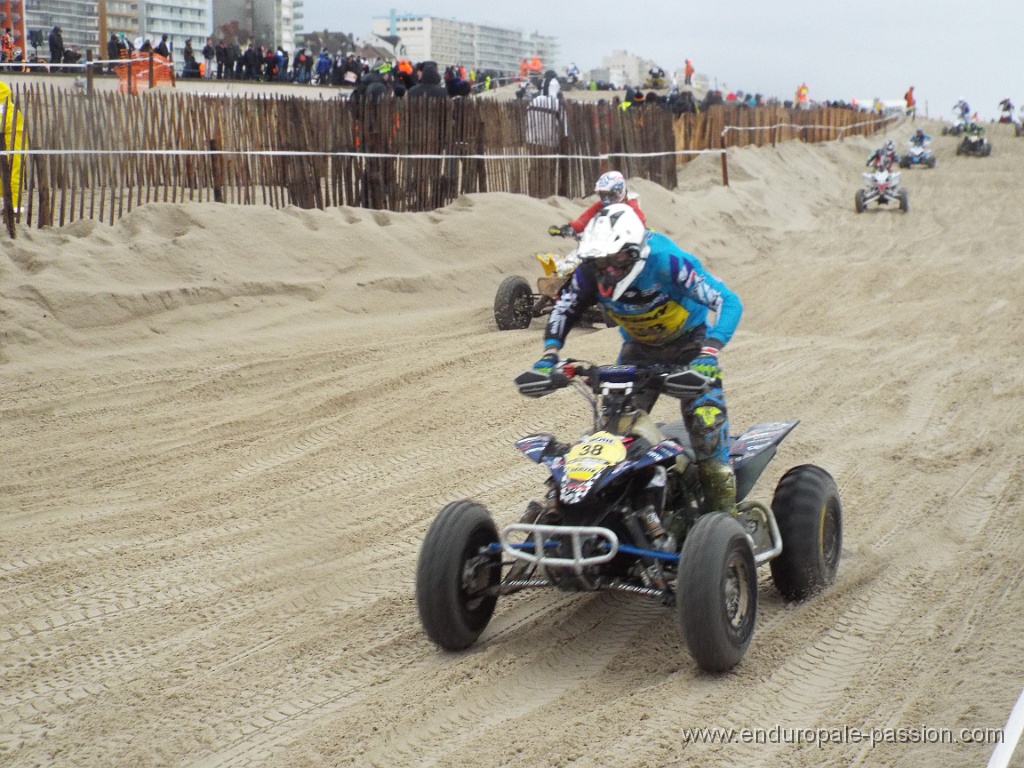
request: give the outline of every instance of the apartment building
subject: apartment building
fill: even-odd
[[[42,31],[45,39],[54,26],[61,27],[65,48],[73,48],[82,53],[90,49],[98,59],[106,56],[106,39],[100,40],[100,13],[105,12],[105,34],[122,33],[131,39],[146,38],[158,42],[164,34],[168,35],[174,51],[180,55],[186,39],[191,37],[200,49],[210,31],[209,0],[108,0],[101,2],[94,0],[24,0],[26,29]],[[48,48],[39,52],[48,57]]]
[[[111,33],[122,34],[134,40],[139,34],[140,26],[140,17],[139,12],[140,0],[106,0],[107,22],[106,26],[108,38]],[[105,47],[101,52],[101,57],[106,58]]]
[[[539,55],[546,67],[555,68],[558,63],[559,47],[556,38],[542,36],[536,33],[528,34],[517,28],[503,28],[422,15],[404,14],[400,15],[393,12],[388,17],[374,17],[372,31],[376,38],[398,40],[394,47],[395,55],[415,61],[432,60],[443,66],[458,64],[475,69],[495,69],[505,71],[518,71],[520,60]]]
[[[139,37],[151,39],[154,45],[167,33],[173,45],[173,52],[179,59],[186,39],[192,38],[194,47],[199,42],[199,49],[204,44],[210,28],[210,19],[208,9],[208,0],[139,0]]]
[[[63,41],[66,48],[74,48],[82,53],[89,48],[95,53],[99,50],[99,26],[96,0],[24,0],[26,32],[37,29],[43,32],[44,46],[39,50],[40,55],[49,58],[49,51],[45,42],[54,26],[61,27]]]
[[[302,9],[303,3],[299,0],[213,0],[213,20],[214,38],[220,37],[218,30],[227,25],[237,24],[237,29],[242,36],[252,39],[255,46],[265,46],[273,51],[279,45],[292,54],[295,50],[295,39],[297,24],[301,29]],[[249,39],[239,40],[243,48]]]

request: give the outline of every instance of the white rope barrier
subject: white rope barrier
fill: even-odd
[[[104,65],[118,65],[126,67],[130,64],[134,67],[140,64],[148,67],[149,61],[148,57],[144,54],[133,58],[106,59],[89,61],[81,60],[73,63],[51,62],[8,62],[0,63],[0,69],[11,69],[17,71],[21,71],[26,68],[44,69],[48,71],[70,69],[86,70],[91,66],[97,69],[102,69]],[[174,61],[159,61],[154,59],[153,63],[154,67],[174,67]]]
[[[809,129],[813,128],[827,130],[836,130],[841,134],[848,130],[868,126],[873,126],[877,124],[878,120],[870,120],[839,127],[824,125],[808,125],[788,123],[781,123],[768,126],[724,126],[720,136],[724,138],[729,130],[738,131],[750,131],[771,130],[779,128],[793,128],[799,130]],[[900,116],[889,115],[881,118],[881,122],[888,122],[897,120]]]
[[[16,149],[0,149],[1,155],[36,155],[40,156],[63,155],[190,156],[214,156],[239,155],[265,157],[348,157],[366,159],[408,159],[481,160],[556,159],[607,160],[613,157],[628,157],[632,158],[708,154],[721,155],[726,151],[721,149],[699,150],[684,150],[644,153],[619,153],[591,155],[539,154],[396,154],[355,152],[255,150],[205,150],[201,149],[157,150],[128,149],[120,150]]]
[[[17,71],[21,71],[27,68],[36,68],[48,70],[70,68],[83,69],[87,66],[86,62],[67,63],[55,62],[6,62],[0,64],[0,68],[5,69],[13,69]]]

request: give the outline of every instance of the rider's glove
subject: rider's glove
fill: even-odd
[[[548,230],[550,236],[571,237],[575,235],[575,231],[570,223],[563,225],[551,225]]]
[[[550,375],[554,367],[560,361],[557,352],[551,351],[546,353],[533,365],[533,370],[539,373]]]
[[[701,349],[700,354],[690,362],[690,369],[710,379],[721,379],[721,371],[718,360],[718,349],[710,346],[706,346]]]

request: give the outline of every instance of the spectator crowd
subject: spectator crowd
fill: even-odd
[[[369,91],[374,95],[402,96],[421,85],[418,94],[430,87],[432,95],[441,95],[440,86],[446,96],[469,95],[472,91],[486,90],[508,80],[510,74],[492,70],[472,70],[460,65],[448,66],[442,71],[434,61],[414,63],[407,59],[370,58],[353,52],[339,50],[332,54],[324,47],[317,54],[302,46],[292,55],[279,46],[274,50],[248,42],[243,50],[239,43],[221,40],[215,46],[210,38],[202,50],[202,66],[194,54],[186,57],[185,77],[205,77],[209,79],[285,83],[314,86],[333,86],[350,89],[353,95],[361,96]]]
[[[546,94],[546,84],[556,74],[543,66],[540,56],[522,59],[517,72],[494,70],[473,70],[459,64],[442,68],[434,61],[413,62],[403,58],[371,57],[339,49],[333,55],[323,46],[318,53],[301,46],[293,55],[278,45],[275,50],[249,42],[243,47],[236,41],[207,39],[201,50],[196,52],[191,38],[184,42],[181,77],[342,87],[354,98],[390,96],[465,96],[518,81],[517,97],[529,101]],[[751,107],[776,106],[807,109],[812,105],[877,111],[877,104],[864,107],[853,101],[811,102],[806,82],[797,87],[793,100],[784,100],[755,93],[709,89],[698,99],[693,88],[693,60],[687,59],[682,90],[673,76],[667,93],[666,73],[660,67],[651,67],[646,84],[620,86],[596,79],[584,80],[574,63],[565,68],[561,92],[575,88],[596,91],[616,91],[613,99],[620,109],[662,108],[675,114],[698,113],[717,103]],[[107,43],[108,72],[112,72],[115,61],[150,51],[173,59],[173,51],[167,34],[155,46],[150,39],[132,41],[122,33],[112,33]],[[68,62],[59,27],[54,27],[49,36],[51,60]],[[905,95],[908,115],[914,110],[913,87]],[[0,58],[4,58],[5,46],[0,43]]]

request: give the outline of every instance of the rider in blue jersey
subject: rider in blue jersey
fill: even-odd
[[[551,373],[567,336],[583,311],[599,302],[618,325],[624,341],[619,354],[620,364],[687,366],[714,380],[710,390],[694,398],[681,400],[681,411],[696,454],[707,510],[734,512],[736,501],[735,479],[729,461],[728,418],[718,359],[719,350],[731,339],[743,311],[738,296],[704,268],[697,258],[684,251],[666,236],[648,231],[630,206],[616,203],[601,210],[584,231],[578,251],[581,261],[556,302],[545,329],[545,354],[535,365],[535,370]],[[649,411],[658,393],[650,392],[644,409]]]

